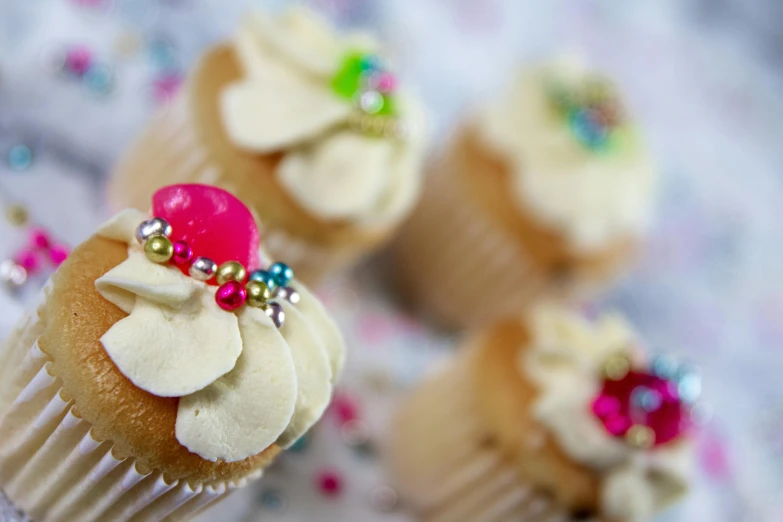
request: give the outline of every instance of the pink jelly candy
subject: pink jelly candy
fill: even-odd
[[[223,190],[212,186],[197,184],[180,184],[162,188],[153,195],[152,215],[165,219],[171,224],[173,231],[171,238],[174,241],[184,241],[192,248],[194,256],[210,258],[219,265],[228,261],[238,261],[249,271],[259,268],[259,254],[260,236],[256,222],[248,208],[238,198]],[[180,269],[187,275],[189,267],[183,264]]]

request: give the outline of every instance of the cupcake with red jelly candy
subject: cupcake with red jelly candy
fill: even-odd
[[[176,185],[154,193],[151,214],[131,209],[120,213],[74,250],[44,289],[40,304],[19,326],[0,353],[0,486],[16,506],[37,522],[156,520],[185,520],[258,477],[277,455],[304,434],[323,414],[343,364],[344,347],[340,333],[320,302],[298,281],[286,264],[263,264],[258,227],[249,209],[224,190],[202,185]]]
[[[692,461],[692,446],[690,441],[692,405],[700,390],[699,378],[691,368],[661,357],[646,361],[638,350],[634,333],[622,319],[607,314],[592,323],[572,311],[543,306],[524,318],[505,320],[477,334],[449,369],[414,392],[397,416],[389,448],[389,464],[402,495],[425,521],[478,520],[560,521],[597,520],[617,522],[647,520],[687,492]]]
[[[175,101],[137,138],[118,165],[108,193],[116,208],[134,207],[145,209],[151,194],[163,184],[188,182],[211,183],[239,196],[257,215],[263,227],[267,246],[273,257],[287,260],[303,282],[311,284],[348,267],[386,243],[417,201],[426,142],[422,113],[417,100],[403,89],[375,39],[364,33],[341,33],[311,11],[300,7],[274,14],[262,11],[246,15],[232,39],[208,50],[189,75]]]

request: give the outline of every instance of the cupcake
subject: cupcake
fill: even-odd
[[[117,208],[133,207],[145,210],[151,194],[163,184],[188,182],[207,183],[219,186],[241,198],[260,219],[268,249],[275,258],[286,259],[304,283],[313,284],[327,274],[343,269],[383,244],[410,210],[418,196],[424,146],[422,117],[415,100],[403,93],[385,61],[379,55],[377,42],[363,34],[339,35],[309,11],[299,7],[277,16],[259,12],[245,18],[233,41],[210,49],[197,64],[171,107],[153,121],[118,164],[109,197]]]
[[[442,322],[452,326],[477,326],[520,310],[541,297],[560,300],[581,299],[600,288],[627,263],[648,224],[655,184],[655,172],[637,131],[633,127],[612,84],[576,62],[564,61],[520,73],[507,92],[469,118],[434,162],[420,202],[396,244],[396,265],[401,287],[409,299]]]
[[[0,487],[16,506],[37,522],[185,520],[259,476],[281,451],[290,446],[318,420],[330,401],[333,384],[343,365],[344,347],[339,331],[319,301],[279,262],[262,270],[258,228],[250,211],[233,196],[217,188],[197,184],[166,187],[153,194],[151,215],[137,210],[124,210],[73,251],[44,289],[37,309],[23,320],[0,353]]]
[[[620,318],[608,315],[591,323],[567,309],[538,307],[525,318],[508,319],[476,335],[450,368],[415,391],[397,414],[388,450],[389,464],[402,496],[425,522],[464,520],[572,521],[576,520],[643,521],[682,496],[687,491],[692,460],[689,433],[691,426],[691,405],[699,389],[698,376],[663,357],[646,363],[637,350],[633,332]]]

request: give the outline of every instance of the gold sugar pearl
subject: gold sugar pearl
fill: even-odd
[[[26,225],[29,219],[29,214],[27,208],[21,204],[11,204],[6,209],[5,215],[8,222],[15,227],[20,227]]]
[[[144,244],[144,251],[147,258],[156,263],[165,263],[169,261],[173,255],[174,251],[172,242],[164,236],[160,235],[156,235],[147,239]]]
[[[221,285],[230,281],[237,281],[241,283],[246,279],[247,272],[244,266],[240,263],[236,261],[229,261],[222,264],[218,269],[216,275],[217,282]]]
[[[620,353],[611,356],[604,364],[603,369],[604,375],[607,379],[616,381],[624,378],[630,370],[630,359],[624,354]]]
[[[262,308],[267,305],[272,296],[272,293],[266,283],[256,280],[250,280],[246,286],[247,298],[246,302],[250,307]]]
[[[655,439],[655,432],[649,427],[641,425],[634,425],[626,432],[626,442],[631,446],[637,449],[649,449],[654,445]]]

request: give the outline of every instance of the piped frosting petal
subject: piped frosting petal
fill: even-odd
[[[312,74],[325,76],[333,73],[340,58],[345,49],[338,37],[324,21],[305,8],[294,7],[282,12],[276,19],[259,11],[248,17],[247,25],[258,38],[259,42],[280,54],[280,58],[295,64]]]
[[[290,424],[297,400],[298,378],[292,355],[293,350],[263,311],[247,307],[238,315],[244,349],[233,371],[202,390],[181,399],[176,425],[176,436],[180,443],[191,451],[210,461],[223,460],[230,462],[238,461],[261,452],[275,442]]]
[[[294,413],[290,423],[277,441],[278,445],[286,448],[292,445],[320,419],[329,403],[332,391],[332,372],[325,346],[304,315],[292,304],[282,301],[286,318],[281,332],[289,346],[295,369],[298,382],[296,405]]]
[[[335,134],[328,140],[290,152],[279,165],[277,175],[280,182],[304,207],[311,210],[316,215],[335,220],[356,219],[369,214],[378,204],[389,180],[389,164],[393,156],[394,147],[392,142],[362,135],[351,131],[344,131]]]
[[[187,277],[172,267],[151,263],[140,249],[130,249],[127,260],[112,269],[96,281],[96,288],[103,297],[117,306],[129,315],[133,310],[138,296],[161,305],[175,309],[182,308],[191,302],[204,285],[193,279]]]
[[[309,319],[311,325],[323,343],[330,363],[332,378],[332,384],[335,384],[342,372],[345,362],[346,355],[344,341],[338,327],[318,298],[313,295],[304,285],[296,285],[296,289],[300,296],[300,302],[296,305],[299,311]]]
[[[199,391],[232,370],[242,350],[242,340],[239,335],[236,316],[222,312],[214,306],[214,295],[208,291],[202,291],[199,298],[189,301],[187,306],[174,309],[138,296],[130,315],[116,323],[102,336],[101,341],[108,354],[119,369],[134,385],[155,395],[163,397],[180,397]]]
[[[225,128],[230,138],[237,146],[253,152],[267,153],[304,142],[347,119],[352,109],[350,104],[345,103],[322,86],[307,79],[282,75],[268,75],[264,81],[248,81],[232,84],[222,91],[220,100]]]

